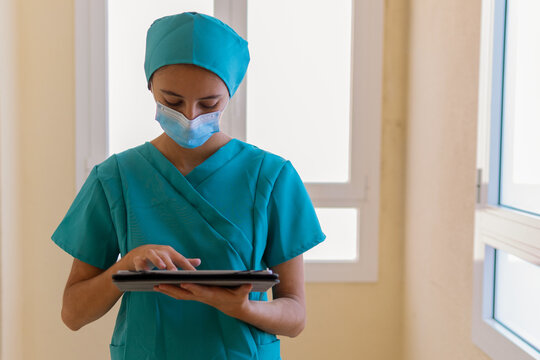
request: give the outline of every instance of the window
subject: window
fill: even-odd
[[[537,108],[537,100],[540,95],[540,73],[536,65],[540,60],[540,45],[537,40],[540,35],[540,25],[536,19],[540,11],[540,3],[533,0],[483,0],[483,7],[479,104],[478,162],[479,172],[479,205],[476,212],[473,341],[494,359],[540,359],[540,333],[538,305],[540,301],[540,183],[540,149],[536,140],[540,132],[540,113]]]
[[[155,105],[146,87],[143,67],[145,33],[152,21],[161,16],[189,10],[214,15],[230,25],[250,42],[251,63],[246,79],[233,98],[222,118],[222,129],[227,133],[291,160],[303,179],[312,199],[323,228],[328,237],[327,241],[305,254],[308,281],[375,281],[377,277],[378,210],[381,83],[382,75],[382,2],[339,0],[252,1],[226,0],[164,0],[136,3],[125,0],[78,0],[76,4],[77,66],[77,178],[80,187],[91,168],[111,154],[140,144],[161,133],[159,125],[154,121]]]
[[[351,41],[352,0],[329,1],[325,0],[256,0],[248,4],[248,38],[252,60],[250,66],[247,84],[247,140],[275,153],[288,155],[306,183],[345,183],[349,181],[349,169]]]
[[[495,255],[495,273],[493,317],[495,320],[518,336],[537,351],[540,351],[540,305],[540,267],[532,264],[515,256],[501,250],[496,250]]]
[[[540,144],[538,140],[540,133],[540,110],[538,103],[540,92],[540,27],[538,20],[540,13],[540,2],[536,0],[508,0],[507,4],[506,39],[504,53],[504,77],[502,126],[501,163],[501,205],[540,215]]]

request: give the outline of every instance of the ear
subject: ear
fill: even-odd
[[[153,74],[152,74],[149,79],[148,82],[148,88],[153,94],[152,84],[153,78]]]

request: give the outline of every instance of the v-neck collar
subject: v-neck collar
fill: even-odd
[[[157,164],[159,164],[169,168],[167,172],[171,173],[171,167],[181,176],[185,178],[193,187],[197,187],[199,185],[216,171],[223,166],[234,157],[242,150],[241,143],[238,139],[233,138],[204,161],[189,172],[188,174],[184,175],[175,167],[173,163],[162,154],[154,145],[149,142],[144,144],[148,151],[155,160]]]
[[[181,173],[155,146],[148,142],[136,149],[139,154],[159,173],[160,173],[165,181],[169,183],[179,196],[192,206],[219,235],[221,239],[231,242],[231,239],[236,239],[237,245],[230,245],[234,249],[242,248],[247,250],[237,252],[246,270],[252,266],[250,256],[252,252],[252,243],[246,236],[239,227],[228,219],[195,188],[203,181],[224,165],[243,149],[242,142],[232,139],[213,154],[186,176]],[[199,184],[194,184],[190,181],[198,181]],[[132,153],[125,152],[129,155]]]

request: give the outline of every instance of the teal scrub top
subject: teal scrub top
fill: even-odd
[[[113,155],[93,169],[52,238],[57,245],[77,259],[102,269],[107,269],[132,249],[145,244],[169,245],[187,258],[200,258],[202,262],[198,269],[261,270],[285,262],[301,254],[324,240],[325,236],[322,232],[311,201],[299,176],[289,161],[236,139],[232,140],[185,176],[156,148],[150,143]],[[110,347],[111,359],[116,360],[231,359],[280,360],[279,340],[275,336],[199,302],[178,300],[156,292],[127,292],[123,294]],[[251,292],[250,300],[267,301],[266,293]]]

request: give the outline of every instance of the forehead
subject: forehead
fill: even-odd
[[[228,94],[228,90],[225,84],[220,77],[210,71],[195,65],[189,64],[175,64],[162,67],[155,72],[152,77],[152,85],[155,90],[163,89],[172,91],[185,97],[201,97],[218,94]]]

